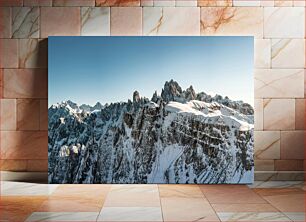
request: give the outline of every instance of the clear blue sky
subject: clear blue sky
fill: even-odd
[[[80,104],[84,103],[93,105],[98,101],[103,104],[113,102],[125,101],[132,99],[132,95],[135,90],[139,91],[141,96],[151,98],[155,90],[160,93],[165,81],[172,79],[178,82],[183,89],[193,85],[196,92],[203,92],[216,93],[237,100],[241,100],[253,104],[253,37],[49,37],[49,54],[48,58],[49,76],[49,105],[69,99]]]

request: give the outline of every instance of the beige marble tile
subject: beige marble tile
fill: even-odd
[[[158,189],[157,185],[128,185],[130,186],[122,185],[113,185],[105,201],[104,206],[107,207],[159,207],[160,205],[160,201],[159,196]]]
[[[47,87],[48,83],[47,78],[47,69],[5,69],[3,79],[4,77],[4,97],[7,98],[47,98]]]
[[[154,0],[141,0],[140,5],[141,3],[141,6],[145,7],[149,6],[153,6],[154,2],[153,4]]]
[[[18,68],[18,40],[14,39],[0,39],[0,68]]]
[[[142,0],[96,0],[96,6],[111,6],[115,7],[113,6],[119,7],[117,6],[127,7],[136,6],[140,6],[140,1]]]
[[[62,197],[56,197],[52,195],[52,196],[47,199],[47,200],[43,202],[39,209],[36,211],[43,212],[83,212],[96,212],[100,211],[103,205],[104,199],[91,199],[85,196],[81,197],[82,196],[76,197],[72,196],[66,197],[68,196]]]
[[[47,153],[48,133],[45,131],[1,131],[1,156],[5,159],[47,159],[48,154]]]
[[[272,67],[275,68],[304,68],[305,66],[305,40],[303,39],[272,39],[272,56],[271,54],[272,62]]]
[[[274,6],[277,7],[289,7],[293,6],[293,0],[274,0]]]
[[[25,221],[28,216],[34,211],[36,210],[41,203],[47,197],[26,197],[22,196],[16,197],[7,197],[1,196],[0,203],[0,211],[1,209],[0,220],[3,221],[17,221],[15,222]]]
[[[254,42],[254,67],[257,68],[270,68],[271,66],[271,40],[269,39],[255,39]]]
[[[65,197],[70,198],[68,197],[73,197],[86,199],[91,199],[104,200],[102,201],[103,203],[110,190],[112,186],[113,185],[107,184],[79,184],[61,184],[61,185],[57,187],[57,189],[53,192],[52,197],[59,197],[57,198]],[[90,187],[90,189],[87,188]],[[125,185],[128,186],[130,185]]]
[[[19,39],[19,68],[47,68],[48,58],[47,60],[48,52],[48,48],[47,41],[46,39],[42,40],[36,39]]]
[[[0,128],[2,130],[16,130],[16,100],[14,99],[1,99],[0,102],[0,124],[1,127]]]
[[[40,100],[38,99],[17,99],[17,130],[39,130],[40,110]]]
[[[232,0],[198,0],[198,6],[205,7],[207,7],[211,6],[210,7],[216,6],[223,7],[221,6],[225,7],[234,5]]]
[[[23,0],[24,4],[24,6],[52,6],[52,0]]]
[[[163,185],[158,185],[160,197],[163,198],[204,198],[204,196],[198,185],[188,185],[182,184],[178,185],[174,184],[165,184]]]
[[[278,210],[270,204],[266,203],[261,203],[263,204],[212,204],[212,206],[216,212],[257,212],[277,212]]]
[[[175,4],[176,0],[153,0],[153,6],[156,7],[171,7],[175,6]]]
[[[161,198],[161,202],[163,213],[163,218],[165,222],[170,221],[168,222],[179,221],[219,221],[219,220],[209,202],[204,198],[175,198],[172,197],[168,198]]]
[[[261,6],[266,7],[273,7],[274,5],[274,0],[261,0]]]
[[[163,221],[162,216],[161,208],[159,207],[103,207],[101,211],[97,220],[98,221],[129,221],[127,222],[136,221],[142,221],[140,222],[149,221],[151,222],[156,221]]]
[[[305,7],[306,6],[306,2],[303,0],[293,0],[293,6],[298,7]]]
[[[48,100],[46,99],[41,99],[40,102],[40,113],[39,126],[40,130],[48,130]]]
[[[304,138],[305,140],[305,131],[281,131],[281,159],[304,159],[304,155],[305,143]]]
[[[279,212],[237,212],[239,213],[233,212],[221,212],[223,213],[218,213],[219,218],[223,221],[263,221],[267,222],[270,221],[274,221],[278,222],[283,221],[289,222],[291,220],[283,214]]]
[[[112,36],[129,35],[141,35],[142,33],[142,8],[140,7],[112,7],[111,10],[111,34]]]
[[[48,199],[43,203],[38,211],[45,212],[45,211],[58,212],[77,212],[81,211],[86,212],[95,212],[100,211],[111,186],[110,185],[96,184],[85,185],[81,184],[64,184],[57,187],[57,188]]]
[[[254,157],[257,159],[280,159],[280,132],[278,131],[255,131],[254,134]]]
[[[254,99],[254,126],[255,130],[263,130],[263,99]]]
[[[264,10],[264,37],[267,38],[304,38],[305,26],[305,9],[298,7],[265,7]]]
[[[304,94],[304,82],[303,84],[304,76],[304,69],[256,69],[254,74],[255,78],[254,86],[255,90],[255,98],[303,98]]]
[[[264,130],[287,130],[294,129],[295,127],[295,100],[293,99],[264,99]]]
[[[303,212],[305,209],[305,191],[304,191],[300,189],[286,188],[276,189],[278,188],[274,188],[272,189],[259,189],[257,192],[267,201],[282,212]]]
[[[0,10],[0,38],[10,38],[11,36],[11,25],[12,15],[11,8],[9,7],[1,7]]]
[[[26,220],[27,222],[30,221],[55,221],[53,222],[60,221],[87,221],[89,222],[96,221],[97,218],[99,214],[99,212],[33,212]]]
[[[95,0],[53,0],[53,6],[95,6]]]
[[[275,170],[278,171],[303,171],[304,169],[304,161],[302,160],[275,160]]]
[[[38,38],[39,36],[39,30],[40,12],[38,7],[13,7],[12,12],[12,37],[15,38]]]
[[[42,196],[46,196],[51,195],[58,186],[59,185],[51,184],[53,185],[48,184],[44,184],[25,182],[5,181],[1,181],[1,198],[4,196],[22,196],[34,199],[37,197]],[[9,173],[3,173],[2,171],[1,175],[3,179]],[[32,175],[32,177],[36,177],[34,176]],[[18,174],[21,175],[21,173]],[[24,176],[24,171],[23,174]]]
[[[249,204],[255,204],[266,203],[262,198],[251,189],[245,185],[223,185],[217,184],[219,185],[198,185],[201,189],[205,196],[211,204],[244,204],[242,203]]]
[[[259,160],[255,158],[254,163],[255,171],[273,171],[274,169],[274,160]]]
[[[105,36],[110,35],[110,8],[108,7],[82,7],[81,10],[81,35],[86,36]]]
[[[41,38],[46,38],[49,36],[79,36],[80,34],[80,8],[78,7],[42,7],[41,10]]]
[[[305,129],[305,103],[306,103],[305,99],[296,99],[295,102],[295,129],[297,130],[301,130]]]
[[[197,5],[197,0],[176,0],[176,6],[189,7],[196,7]]]
[[[233,5],[234,7],[245,6],[255,6],[259,7],[261,3],[261,1],[259,0],[233,0]]]
[[[143,35],[200,35],[200,8],[194,7],[144,7],[143,10]]]
[[[253,35],[258,38],[261,38],[263,35],[263,9],[259,7],[201,7],[201,35],[229,35],[233,36],[238,35]]]

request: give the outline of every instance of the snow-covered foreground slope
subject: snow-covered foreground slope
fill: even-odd
[[[212,97],[203,93],[196,94],[191,87],[183,92],[175,81],[166,82],[160,97],[155,92],[152,99],[141,98],[136,91],[133,96],[133,101],[122,103],[116,103],[104,106],[98,111],[86,105],[82,105],[86,110],[70,101],[51,106],[49,110],[49,183],[56,183],[252,183],[253,176],[253,108],[247,104],[218,96]]]

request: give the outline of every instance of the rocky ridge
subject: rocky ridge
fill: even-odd
[[[241,101],[234,101],[220,95],[212,96],[202,92],[197,94],[192,86],[183,91],[176,81],[166,81],[160,96],[155,91],[151,99],[141,97],[138,91],[133,92],[133,100],[103,106],[99,103],[95,108],[84,105],[79,106],[69,100],[49,107],[49,140],[48,144],[49,166],[49,183],[56,183],[247,183],[253,180],[253,110],[252,106]]]

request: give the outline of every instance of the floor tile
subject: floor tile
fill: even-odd
[[[106,197],[110,189],[111,185],[95,184],[60,184],[57,188],[42,205],[39,209],[39,211],[44,212],[76,212],[80,211],[89,212],[99,212],[103,205]]]
[[[67,197],[50,197],[42,203],[41,207],[37,211],[44,212],[81,212],[79,211],[86,212],[99,212],[103,206],[104,200],[103,198],[91,199],[86,197],[69,197],[65,196]]]
[[[248,204],[242,203],[244,204],[212,204],[212,206],[216,212],[277,212],[278,210],[270,204],[266,203],[258,204]]]
[[[111,187],[111,185],[101,184],[62,184],[57,187],[57,189],[52,193],[52,197],[57,197],[55,196],[62,197],[82,197],[99,199],[103,198],[104,199],[109,192]]]
[[[305,211],[305,191],[298,189],[282,188],[284,189],[277,188],[274,188],[270,189],[253,189],[260,195],[273,206],[282,212],[301,212]]]
[[[96,220],[98,216],[99,212],[35,212],[29,216],[26,221],[96,221]]]
[[[112,185],[111,189],[106,198],[104,205],[106,207],[159,207],[160,205],[160,201],[159,196],[158,189],[157,185]]]
[[[213,209],[205,198],[161,198],[162,209],[164,221],[185,221],[183,222],[190,221],[219,221],[219,220]]]
[[[24,221],[30,214],[38,209],[38,208],[47,197],[41,196],[17,196],[19,197],[13,196],[1,196],[0,203],[0,221]]]
[[[163,221],[162,217],[161,208],[159,207],[103,207],[98,218],[98,221]]]
[[[29,183],[17,182],[5,181],[1,181],[1,196],[38,196],[51,195],[54,191],[58,186],[59,185],[51,184],[53,185],[47,184],[39,184]]]
[[[205,196],[211,204],[212,203],[266,203],[266,201],[251,189],[249,188],[245,185],[200,185],[200,187]]]
[[[302,221],[306,221],[305,214],[305,212],[283,212],[288,218],[295,222]]]
[[[218,213],[218,215],[222,222],[223,221],[249,221],[247,222],[253,221],[251,222],[260,221],[266,221],[264,222],[273,221],[278,221],[276,222],[285,221],[291,221],[290,219],[281,213],[279,212],[270,212],[266,213],[260,212],[262,213],[246,212],[234,213],[230,212],[226,212],[224,213]]]
[[[301,194],[305,193],[306,192],[299,188],[256,188],[252,190],[261,196],[264,197],[275,196],[284,195]]]
[[[170,184],[168,185],[158,185],[160,196],[161,197],[176,197],[195,198],[204,198],[204,196],[200,189],[198,185],[178,185]]]

